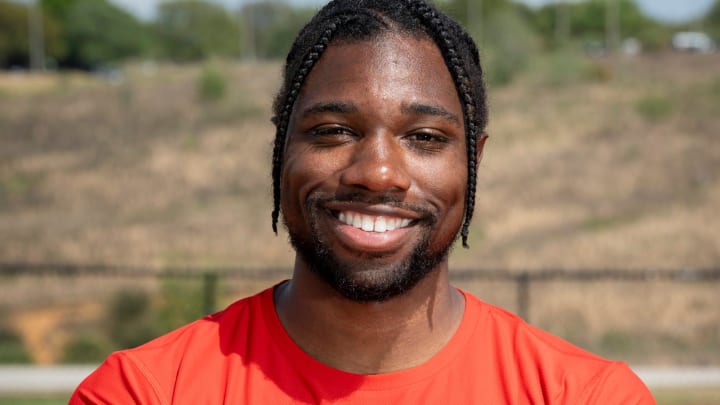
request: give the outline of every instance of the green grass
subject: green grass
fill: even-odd
[[[667,97],[659,95],[648,95],[636,101],[635,110],[645,119],[651,122],[655,122],[663,120],[667,118],[671,115],[673,108],[671,102]]]
[[[659,405],[720,405],[720,387],[707,387],[705,388],[686,388],[682,389],[678,388],[670,389],[657,389],[651,390],[658,404]]]
[[[8,396],[0,396],[0,405],[66,405],[70,394],[58,394],[54,395],[48,395],[44,396],[38,395],[30,395],[22,396],[24,395]]]

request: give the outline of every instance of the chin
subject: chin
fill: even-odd
[[[413,289],[419,282],[438,269],[438,265],[447,259],[452,243],[435,253],[428,250],[428,236],[421,240],[404,257],[363,255],[350,258],[342,257],[315,236],[309,240],[301,240],[289,230],[291,244],[310,270],[342,296],[347,299],[358,302],[383,302],[402,295]]]

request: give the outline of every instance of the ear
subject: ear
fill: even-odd
[[[486,140],[490,137],[489,136],[486,132],[482,132],[484,133],[481,133],[477,140],[476,149],[476,170],[480,164],[483,156],[483,152]]]

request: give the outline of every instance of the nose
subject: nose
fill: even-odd
[[[385,133],[378,133],[361,138],[355,146],[350,163],[342,172],[340,181],[343,185],[375,192],[406,191],[410,186],[411,181],[407,169],[402,146],[393,135]]]

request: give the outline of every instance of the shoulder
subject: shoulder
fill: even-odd
[[[512,381],[512,385],[534,398],[553,399],[552,403],[633,403],[650,404],[654,403],[648,389],[626,364],[603,358],[568,342],[561,338],[529,324],[516,315],[500,308],[483,302],[471,295],[466,294],[468,305],[479,307],[478,332],[476,339],[481,339],[492,348],[490,353],[506,381]]]
[[[70,404],[97,403],[106,403],[109,397],[111,403],[137,403],[137,398],[142,398],[141,403],[164,404],[172,397],[175,384],[179,376],[188,376],[192,373],[199,373],[211,369],[197,365],[211,365],[218,369],[222,369],[228,353],[236,350],[236,345],[242,345],[254,319],[260,318],[262,295],[267,294],[267,290],[259,294],[237,301],[224,310],[208,316],[170,332],[138,347],[113,353],[89,376],[80,384],[73,395]]]

